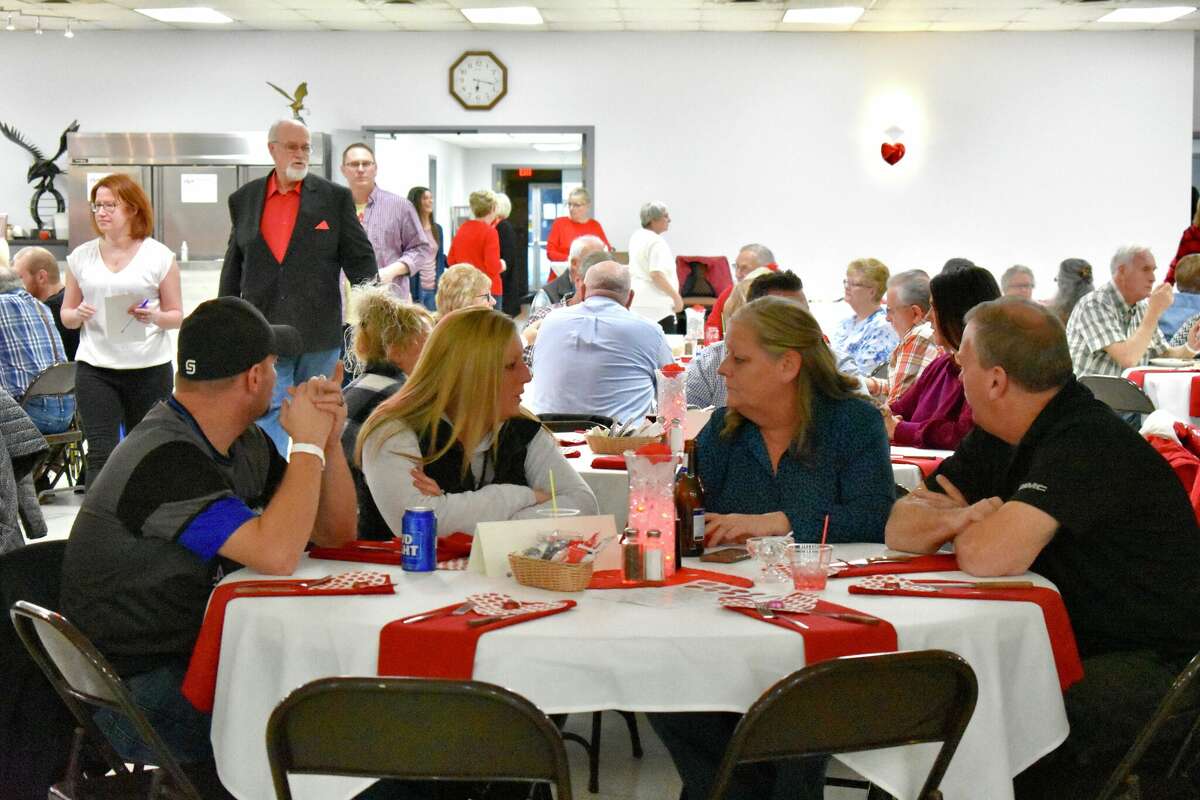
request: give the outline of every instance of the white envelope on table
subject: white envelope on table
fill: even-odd
[[[518,520],[477,523],[467,570],[493,577],[508,577],[510,573],[507,557],[509,553],[520,551],[535,544],[540,534],[556,530],[561,534],[577,534],[581,537],[588,537],[599,531],[599,539],[615,537],[596,558],[595,570],[615,569],[620,567],[620,548],[615,540],[616,534],[615,518],[611,515],[600,515]]]

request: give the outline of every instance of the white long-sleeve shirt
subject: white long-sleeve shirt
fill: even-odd
[[[377,428],[364,443],[362,454],[362,470],[370,491],[383,518],[394,533],[399,533],[405,509],[411,506],[430,506],[437,516],[439,537],[458,531],[474,534],[476,523],[536,517],[539,509],[550,509],[551,503],[536,505],[533,487],[549,492],[549,473],[553,470],[558,507],[577,509],[584,515],[598,514],[598,506],[594,493],[564,457],[553,435],[544,429],[539,431],[526,448],[525,473],[532,487],[513,484],[489,484],[475,490],[437,496],[423,495],[414,485],[410,472],[419,462],[410,457],[420,454],[418,437],[408,426],[400,424]],[[490,433],[476,448],[471,461],[471,471],[478,479],[484,471],[485,455],[493,440]],[[478,483],[484,484],[495,478],[490,466]]]

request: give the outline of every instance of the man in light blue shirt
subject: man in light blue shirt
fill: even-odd
[[[657,369],[674,361],[662,329],[627,310],[632,298],[629,268],[610,260],[590,267],[584,277],[583,302],[557,311],[544,319],[534,352],[533,379],[528,395],[534,413],[578,413],[606,415],[621,422],[653,412]]]

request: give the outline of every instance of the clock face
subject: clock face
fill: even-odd
[[[486,110],[491,108],[507,93],[507,68],[489,51],[469,51],[462,54],[450,68],[450,93],[466,108],[472,110]]]

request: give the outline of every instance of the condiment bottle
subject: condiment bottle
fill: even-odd
[[[638,539],[638,533],[636,529],[631,527],[625,527],[621,541],[622,555],[622,579],[627,582],[639,582],[643,580],[644,570],[642,551]]]
[[[694,439],[685,443],[681,469],[677,477],[674,490],[674,498],[676,514],[676,550],[683,556],[695,558],[704,554],[704,489],[700,479]]]
[[[664,554],[661,537],[661,532],[657,530],[649,530],[646,535],[646,541],[643,550],[644,569],[643,574],[643,580],[648,583],[661,583],[665,582]]]

